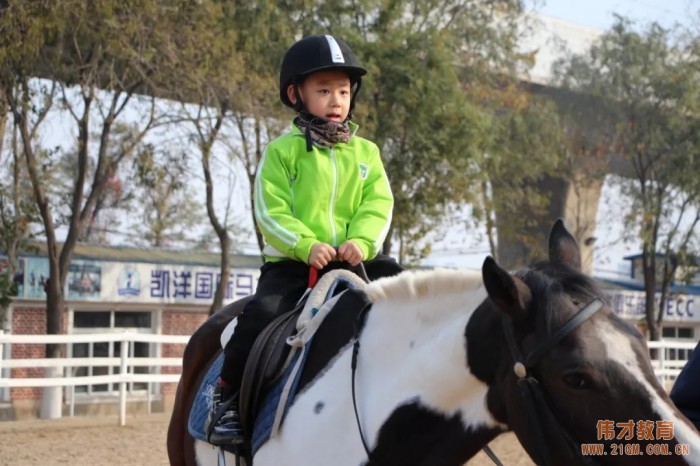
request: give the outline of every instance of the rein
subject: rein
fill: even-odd
[[[370,453],[362,428],[357,407],[355,383],[355,377],[357,365],[357,361],[360,345],[359,338],[368,312],[371,308],[371,306],[366,306],[361,310],[356,319],[355,323],[353,341],[353,348],[351,364],[351,387],[353,406],[354,411],[359,433],[363,446],[368,458],[370,457]],[[356,272],[366,283],[370,282],[363,263],[361,261]]]
[[[351,366],[351,384],[353,407],[359,433],[363,446],[368,458],[370,457],[370,451],[362,429],[357,406],[355,385],[357,362],[360,346],[359,338],[368,312],[371,308],[371,306],[366,306],[358,315],[355,324],[355,334],[353,340],[353,348]]]
[[[517,383],[530,425],[530,440],[534,439],[534,443],[538,457],[536,463],[546,466],[551,464],[549,453],[542,436],[535,434],[543,430],[540,414],[544,412],[556,425],[563,440],[573,457],[578,457],[584,464],[593,465],[599,464],[590,457],[584,457],[571,437],[554,415],[540,383],[531,371],[539,362],[543,355],[553,348],[561,340],[603,308],[603,301],[596,298],[579,311],[528,354],[524,355],[515,338],[515,334],[512,322],[504,317],[504,330],[506,341],[514,361],[513,370],[517,378]]]

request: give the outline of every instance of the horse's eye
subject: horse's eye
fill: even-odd
[[[566,374],[563,378],[564,382],[571,388],[579,390],[592,388],[592,385],[585,375],[577,372],[575,373]]]

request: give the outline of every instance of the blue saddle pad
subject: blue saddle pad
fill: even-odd
[[[290,376],[294,366],[301,353],[297,351],[288,367],[272,388],[265,394],[262,405],[255,419],[251,444],[253,454],[269,439],[274,422],[275,416],[284,386]],[[217,383],[223,364],[224,356],[222,352],[213,363],[202,381],[196,395],[189,415],[188,426],[189,433],[196,439],[206,441],[205,425],[212,402],[212,393]],[[284,409],[285,414],[293,402],[308,351],[305,351],[300,369],[297,373]],[[306,345],[308,350],[309,341]]]
[[[207,440],[204,426],[207,420],[212,401],[212,396],[214,389],[218,382],[219,377],[223,365],[224,355],[222,351],[215,360],[202,381],[194,399],[189,416],[188,427],[189,433],[196,439],[205,441]]]

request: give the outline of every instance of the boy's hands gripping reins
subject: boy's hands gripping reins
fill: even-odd
[[[329,263],[336,258],[338,253],[334,247],[328,244],[319,242],[313,245],[309,257],[309,264],[312,268],[323,269]]]
[[[309,265],[318,269],[322,269],[332,261],[337,260],[345,261],[354,267],[358,266],[364,258],[363,254],[359,246],[351,240],[347,240],[339,248],[335,248],[326,243],[317,243],[312,246],[309,258]]]
[[[318,275],[320,270],[333,261],[346,261],[354,270],[354,272],[367,282],[369,282],[367,275],[362,262],[363,258],[363,254],[360,248],[355,242],[348,240],[342,244],[339,248],[335,248],[325,243],[317,243],[312,246],[311,252],[309,258],[309,263],[310,267],[309,272],[308,287],[304,296],[315,286],[318,280]]]
[[[354,267],[358,266],[364,258],[362,251],[358,245],[352,240],[346,240],[338,249],[338,258],[345,261]]]

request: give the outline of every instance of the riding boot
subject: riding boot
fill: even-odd
[[[212,402],[209,414],[205,428],[208,438],[209,443],[219,446],[224,445],[239,445],[245,442],[245,437],[238,410],[239,398],[239,391],[231,394],[227,384],[220,381],[215,388],[212,397]]]

